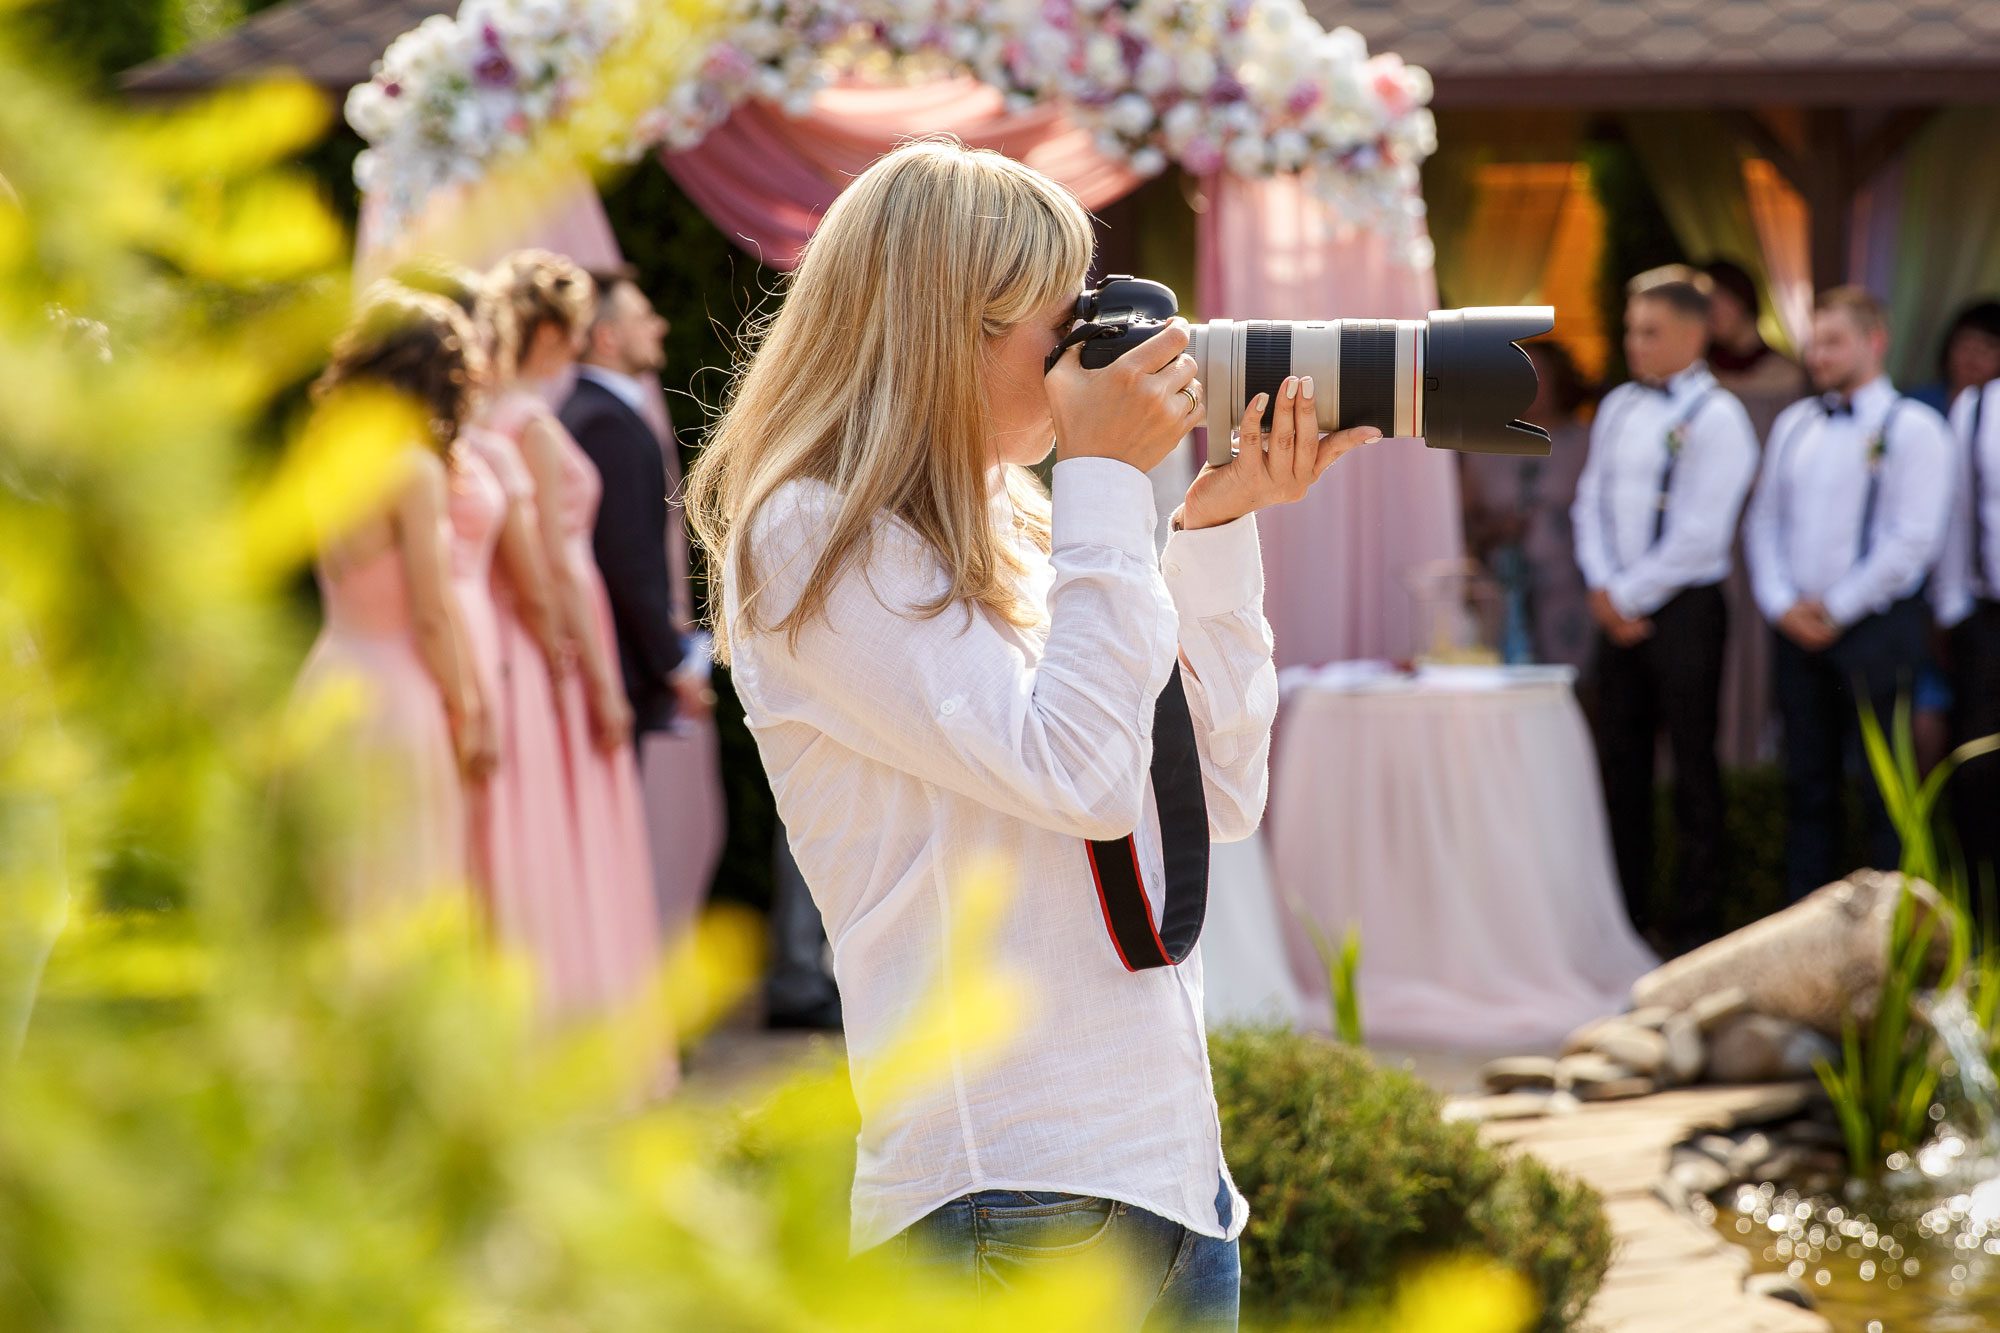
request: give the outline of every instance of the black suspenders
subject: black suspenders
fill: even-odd
[[[1879,432],[1882,459],[1868,459],[1868,477],[1855,560],[1857,564],[1866,559],[1872,550],[1872,531],[1880,486],[1881,461],[1885,461],[1891,444],[1890,430],[1898,412],[1909,399],[1899,396],[1886,412]],[[1790,499],[1785,470],[1791,450],[1810,426],[1825,419],[1808,413],[1801,415],[1797,423],[1778,444],[1772,466],[1772,482],[1778,486],[1777,518],[1780,555],[1788,561],[1790,557],[1789,534]]]
[[[1667,437],[1667,459],[1660,478],[1651,539],[1648,549],[1657,546],[1662,537],[1674,474],[1682,446],[1674,438],[1688,429],[1717,390],[1717,386],[1713,385],[1705,389],[1669,429]]]
[[[1971,496],[1972,589],[1976,597],[2000,596],[2000,587],[1989,587],[1983,523],[1984,486],[1982,476],[1980,432],[1987,395],[2000,381],[1996,380],[1980,385],[1976,393],[1969,439]]]
[[[1106,926],[1121,962],[1129,972],[1179,964],[1189,955],[1203,927],[1208,889],[1210,839],[1199,752],[1178,662],[1156,704],[1150,774],[1160,823],[1165,873],[1165,896],[1160,922],[1155,926],[1141,877],[1135,836],[1087,843],[1088,856]]]

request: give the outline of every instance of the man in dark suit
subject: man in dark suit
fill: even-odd
[[[594,552],[610,597],[623,676],[638,735],[668,729],[678,708],[697,707],[706,683],[693,668],[682,670],[690,646],[675,613],[674,582],[668,566],[669,486],[662,441],[645,415],[650,380],[664,367],[663,339],[668,327],[628,272],[594,274],[598,306],[574,388],[559,417],[597,467],[604,484],[594,532]]]

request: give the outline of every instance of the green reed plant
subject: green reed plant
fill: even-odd
[[[1840,1066],[1821,1059],[1815,1067],[1839,1117],[1851,1169],[1857,1175],[1873,1175],[1892,1154],[1914,1151],[1930,1135],[1940,1073],[1935,1039],[1916,1009],[1923,992],[1966,983],[1991,1045],[2000,1008],[2000,952],[1990,947],[1974,951],[1969,893],[1962,861],[1940,855],[1937,834],[1939,800],[1953,773],[1967,761],[2000,749],[2000,737],[1984,738],[1963,744],[1927,775],[1919,773],[1908,699],[1899,700],[1889,733],[1865,703],[1860,710],[1861,735],[1871,774],[1902,847],[1900,868],[1905,880],[1892,917],[1882,989],[1866,1033],[1851,1015],[1844,1024]],[[1938,891],[1935,907],[1919,898],[1912,886],[1921,880]],[[1940,931],[1947,953],[1940,973],[1934,962]]]

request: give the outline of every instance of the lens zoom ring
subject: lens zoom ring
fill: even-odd
[[[1260,392],[1270,395],[1261,422],[1267,431],[1272,423],[1279,388],[1291,370],[1291,329],[1289,325],[1278,323],[1251,324],[1244,334],[1244,363],[1245,371],[1243,404],[1248,405]]]
[[[1390,432],[1395,424],[1396,334],[1392,323],[1347,321],[1343,323],[1340,342],[1340,409],[1338,425],[1343,429],[1366,425]]]

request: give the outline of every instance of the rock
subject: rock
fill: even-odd
[[[1762,1181],[1771,1177],[1765,1171],[1766,1164],[1773,1159],[1776,1148],[1769,1135],[1759,1131],[1752,1131],[1738,1140],[1726,1164],[1726,1169],[1731,1178],[1740,1181]]]
[[[1575,1094],[1580,1101],[1597,1102],[1626,1099],[1650,1095],[1657,1090],[1657,1084],[1650,1078],[1634,1075],[1625,1078],[1579,1085],[1575,1089]]]
[[[1500,1057],[1487,1063],[1481,1070],[1482,1083],[1490,1092],[1503,1093],[1521,1089],[1552,1092],[1557,1085],[1557,1061],[1551,1058],[1540,1056]]]
[[[1549,1096],[1546,1113],[1553,1116],[1576,1114],[1581,1108],[1581,1104],[1573,1093],[1565,1089],[1560,1088]]]
[[[1815,1309],[1814,1299],[1804,1284],[1783,1272],[1755,1273],[1745,1279],[1744,1290],[1748,1293],[1783,1302],[1810,1311]]]
[[[1684,1013],[1671,1016],[1660,1031],[1666,1048],[1666,1055],[1662,1070],[1663,1081],[1672,1086],[1687,1085],[1700,1079],[1706,1060],[1706,1049],[1699,1026],[1692,1016]]]
[[[1557,1061],[1557,1088],[1575,1091],[1580,1097],[1582,1087],[1633,1077],[1634,1073],[1631,1069],[1596,1052],[1585,1052],[1565,1057]]]
[[[1808,1026],[1759,1013],[1746,1013],[1729,1020],[1712,1033],[1707,1044],[1707,1077],[1714,1083],[1750,1083],[1812,1078],[1815,1058],[1837,1059],[1838,1053],[1833,1042]]]
[[[1536,1118],[1547,1114],[1550,1100],[1556,1095],[1553,1091],[1517,1090],[1490,1096],[1455,1098],[1446,1102],[1442,1117],[1447,1121],[1464,1121],[1478,1123]]]
[[[1845,1137],[1839,1126],[1821,1120],[1808,1118],[1793,1121],[1774,1131],[1784,1141],[1804,1148],[1838,1153],[1845,1150]]]
[[[1693,1210],[1691,1193],[1671,1175],[1657,1180],[1653,1188],[1653,1195],[1676,1213],[1691,1214]]]
[[[1739,987],[1731,986],[1701,997],[1685,1011],[1703,1034],[1710,1032],[1723,1021],[1749,1011],[1749,996]]]
[[[1659,1032],[1626,1022],[1607,1025],[1595,1035],[1593,1046],[1595,1050],[1639,1074],[1651,1077],[1659,1071],[1666,1061],[1667,1049],[1665,1039]]]
[[[1865,1021],[1872,1016],[1885,971],[1889,925],[1906,883],[1900,874],[1864,871],[1816,891],[1795,905],[1660,966],[1634,984],[1631,996],[1636,1007],[1661,1005],[1680,1011],[1729,988],[1741,989],[1754,1012],[1803,1024],[1835,1037],[1850,1014]],[[1931,886],[1919,882],[1909,886],[1922,914],[1938,912],[1941,899]],[[1949,953],[1949,931],[1933,930],[1930,963],[1933,975],[1943,967]]]
[[[1706,1133],[1691,1141],[1687,1146],[1708,1156],[1716,1162],[1726,1164],[1737,1148],[1737,1141],[1720,1133]]]
[[[1708,1195],[1725,1188],[1737,1180],[1725,1166],[1706,1153],[1688,1147],[1678,1147],[1672,1153],[1667,1176],[1690,1195]]]
[[[1596,1038],[1600,1033],[1621,1023],[1622,1019],[1615,1017],[1594,1019],[1574,1030],[1565,1040],[1560,1049],[1560,1056],[1568,1056],[1596,1049]]]
[[[1633,1009],[1622,1017],[1622,1021],[1635,1026],[1656,1031],[1660,1030],[1673,1015],[1675,1011],[1669,1007],[1656,1005]]]

